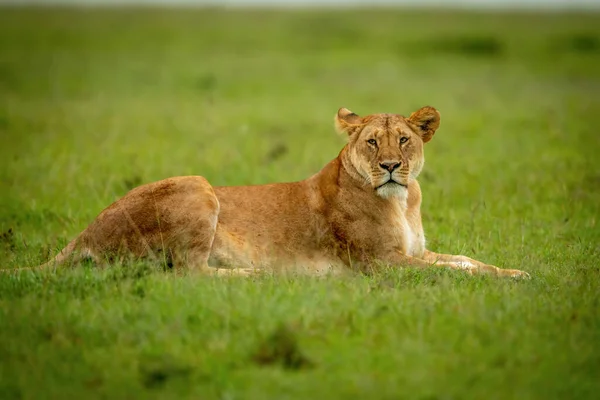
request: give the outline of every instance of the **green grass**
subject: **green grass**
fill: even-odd
[[[427,163],[422,177],[424,225],[432,251],[461,253],[493,264],[530,271],[531,281],[501,280],[446,271],[391,270],[379,276],[314,279],[266,276],[248,280],[178,277],[144,264],[117,266],[100,271],[88,267],[51,273],[0,274],[0,398],[103,398],[307,399],[593,398],[600,390],[600,143],[597,118],[600,113],[600,14],[479,14],[394,10],[364,11],[289,11],[33,9],[7,7],[0,12],[0,253],[2,269],[40,264],[83,229],[106,206],[136,185],[175,175],[202,174],[216,186],[298,180],[317,172],[345,143],[332,129],[333,115],[342,105],[360,114],[382,112],[409,113],[426,104],[442,111],[441,129],[426,147]]]

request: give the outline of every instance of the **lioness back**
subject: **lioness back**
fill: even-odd
[[[326,183],[327,177],[321,175],[299,182],[233,187],[214,187],[215,193],[221,205],[215,238],[211,254],[210,266],[233,266],[241,264],[247,267],[271,266],[294,263],[303,263],[307,260],[328,264],[340,264],[335,258],[334,240],[325,215],[326,207],[321,190]]]

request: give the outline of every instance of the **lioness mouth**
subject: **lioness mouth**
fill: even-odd
[[[405,188],[407,188],[409,187],[405,184],[400,183],[391,179],[380,185],[376,188],[376,190],[384,186],[389,184],[393,184],[401,186]]]

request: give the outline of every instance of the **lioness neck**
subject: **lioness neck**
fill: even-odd
[[[348,213],[370,213],[376,211],[385,214],[387,209],[396,214],[405,210],[407,206],[406,200],[394,197],[384,198],[378,196],[371,185],[357,170],[352,164],[346,146],[336,158],[328,163],[324,168],[305,182],[321,195],[320,203],[329,209],[336,209]]]

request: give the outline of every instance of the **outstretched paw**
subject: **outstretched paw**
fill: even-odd
[[[499,269],[499,276],[515,278],[520,279],[531,279],[531,278],[530,274],[524,271],[513,269]]]

